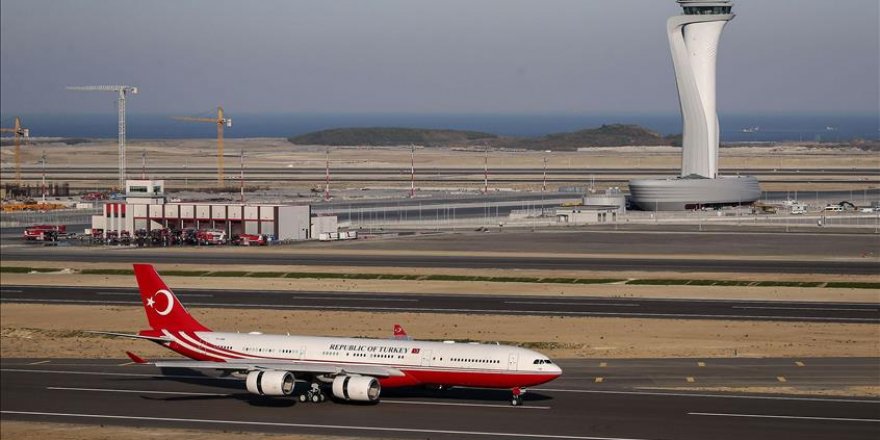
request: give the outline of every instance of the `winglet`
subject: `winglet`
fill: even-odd
[[[129,351],[125,351],[126,354],[134,363],[139,364],[146,364],[147,362],[146,360],[135,354]]]

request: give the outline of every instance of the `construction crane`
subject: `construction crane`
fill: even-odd
[[[14,117],[14,124],[13,128],[0,128],[0,132],[5,133],[12,133],[14,136],[14,150],[15,172],[15,177],[17,185],[21,186],[21,179],[20,168],[21,164],[20,153],[20,139],[23,137],[26,144],[29,137],[29,129],[22,127],[20,117]]]
[[[118,95],[117,103],[118,115],[118,140],[119,156],[118,160],[119,174],[119,188],[123,190],[125,186],[126,162],[125,158],[126,136],[126,96],[130,94],[134,95],[138,94],[138,87],[123,85],[99,85],[97,86],[71,86],[66,88],[67,90],[82,91],[91,91],[114,92]]]
[[[223,187],[224,185],[224,166],[223,162],[224,148],[223,139],[224,127],[232,128],[232,119],[224,116],[224,112],[222,106],[217,106],[217,118],[209,117],[197,117],[185,116],[173,117],[173,119],[182,121],[215,123],[217,127],[217,155],[218,173],[217,177],[218,181],[218,186]]]

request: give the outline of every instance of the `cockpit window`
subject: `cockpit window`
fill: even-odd
[[[552,362],[550,360],[546,359],[537,359],[535,360],[534,360],[533,364],[552,364]]]

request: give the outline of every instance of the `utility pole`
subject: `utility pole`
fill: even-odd
[[[413,145],[411,145],[411,183],[410,198],[414,198],[415,196],[414,179],[415,179],[414,166],[414,152],[415,148],[413,143]]]
[[[325,179],[326,178],[325,182],[324,201],[328,201],[331,199],[330,188],[330,170],[329,166],[330,162],[330,152],[329,147],[326,151]]]
[[[45,170],[46,162],[46,157],[45,150],[43,150],[41,158],[42,174],[42,181],[41,185],[42,201],[45,202],[46,200],[46,194],[47,190],[46,181],[46,168]]]
[[[489,190],[488,185],[488,166],[489,152],[489,148],[487,144],[485,149],[484,164],[484,186],[483,193],[487,195]]]
[[[244,190],[244,175],[243,148],[240,151],[240,201],[243,205],[245,203]]]
[[[147,179],[146,174],[146,150],[142,150],[141,159],[142,157],[142,173],[141,177],[142,181]]]

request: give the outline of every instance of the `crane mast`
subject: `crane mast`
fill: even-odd
[[[21,186],[21,175],[20,140],[23,136],[26,144],[29,137],[29,129],[22,127],[20,117],[15,117],[13,128],[0,128],[0,132],[5,133],[12,133],[14,136],[14,150],[15,172],[15,177],[17,185]]]
[[[217,124],[217,164],[218,168],[217,181],[219,187],[224,187],[224,127],[232,127],[232,119],[225,116],[222,106],[217,106],[217,118],[212,118],[183,116],[173,117],[172,119],[183,121],[196,122],[205,122]]]
[[[138,87],[123,85],[99,85],[97,86],[75,86],[67,87],[67,90],[82,91],[94,91],[113,92],[117,93],[118,127],[118,142],[119,156],[118,160],[119,174],[119,180],[118,184],[120,189],[124,189],[126,176],[126,159],[125,155],[126,143],[126,96],[129,94],[138,94]]]

